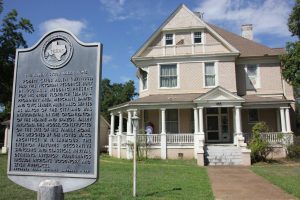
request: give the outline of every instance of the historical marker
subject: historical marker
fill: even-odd
[[[8,175],[12,181],[29,189],[37,191],[40,183],[45,180],[54,180],[61,183],[64,192],[80,189],[91,184],[96,181],[98,174],[98,168],[99,116],[99,98],[101,71],[101,43],[82,43],[71,33],[61,30],[57,30],[46,34],[33,48],[17,50],[16,56],[11,123],[12,131],[11,147],[9,152]]]

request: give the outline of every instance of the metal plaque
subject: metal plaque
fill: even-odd
[[[98,176],[98,167],[99,117],[99,96],[101,73],[102,44],[96,43],[82,43],[72,34],[63,30],[56,30],[46,34],[33,48],[17,50],[16,56],[13,95],[11,125],[11,141],[8,166],[8,175],[11,180],[27,188],[37,191],[40,182],[47,179],[53,179],[62,183],[64,192],[80,189],[95,182]]]

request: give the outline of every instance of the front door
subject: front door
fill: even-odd
[[[228,109],[226,108],[207,108],[206,111],[206,141],[209,142],[229,142],[229,137],[228,118]]]

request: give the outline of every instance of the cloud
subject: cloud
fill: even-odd
[[[240,30],[240,26],[243,24],[253,24],[253,30],[255,34],[269,34],[281,36],[289,36],[290,34],[287,27],[287,21],[291,8],[291,1],[273,0],[267,0],[263,1],[257,0],[252,1],[240,0],[203,0],[195,10],[195,11],[204,12],[204,20],[211,22],[221,23],[228,27],[230,26],[234,31]],[[232,28],[233,25],[236,28]]]
[[[107,12],[109,13],[109,21],[117,21],[129,19],[143,19],[144,16],[151,14],[153,14],[153,10],[151,10],[147,9],[147,5],[144,4],[148,2],[137,0],[134,1],[132,0],[125,2],[125,0],[99,0],[102,8]]]
[[[112,60],[112,56],[108,55],[103,55],[103,64],[107,64],[108,63]]]
[[[68,30],[74,34],[78,36],[79,36],[82,34],[83,30],[87,28],[86,22],[82,21],[65,19],[66,18],[56,18],[58,19],[53,19],[45,21],[46,22],[41,23],[39,27],[41,32],[44,33],[51,31],[51,30],[60,28]]]

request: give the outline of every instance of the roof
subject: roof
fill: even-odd
[[[206,23],[223,38],[237,49],[240,51],[240,57],[245,57],[262,56],[282,55],[285,51],[284,48],[270,48],[268,47],[251,40],[245,38],[236,34],[232,33],[212,24],[211,24]]]
[[[274,97],[270,97],[254,95],[246,95],[241,97],[244,98],[246,103],[273,103],[286,102],[290,102],[290,101],[285,99],[285,98]]]
[[[110,108],[109,107],[109,111],[130,106],[134,106],[155,105],[159,105],[173,104],[173,105],[197,103],[195,100],[203,96],[208,93],[188,93],[186,94],[159,94],[151,95],[139,98],[135,100],[114,106]],[[241,99],[246,100],[241,104],[268,104],[287,103],[291,102],[291,101],[284,98],[270,97],[266,97],[257,95],[244,95],[246,96],[241,96]]]
[[[133,101],[132,100],[132,104],[146,103],[165,103],[184,102],[191,102],[195,99],[203,95],[203,93],[190,93],[186,94],[163,94],[151,95],[137,99]]]

